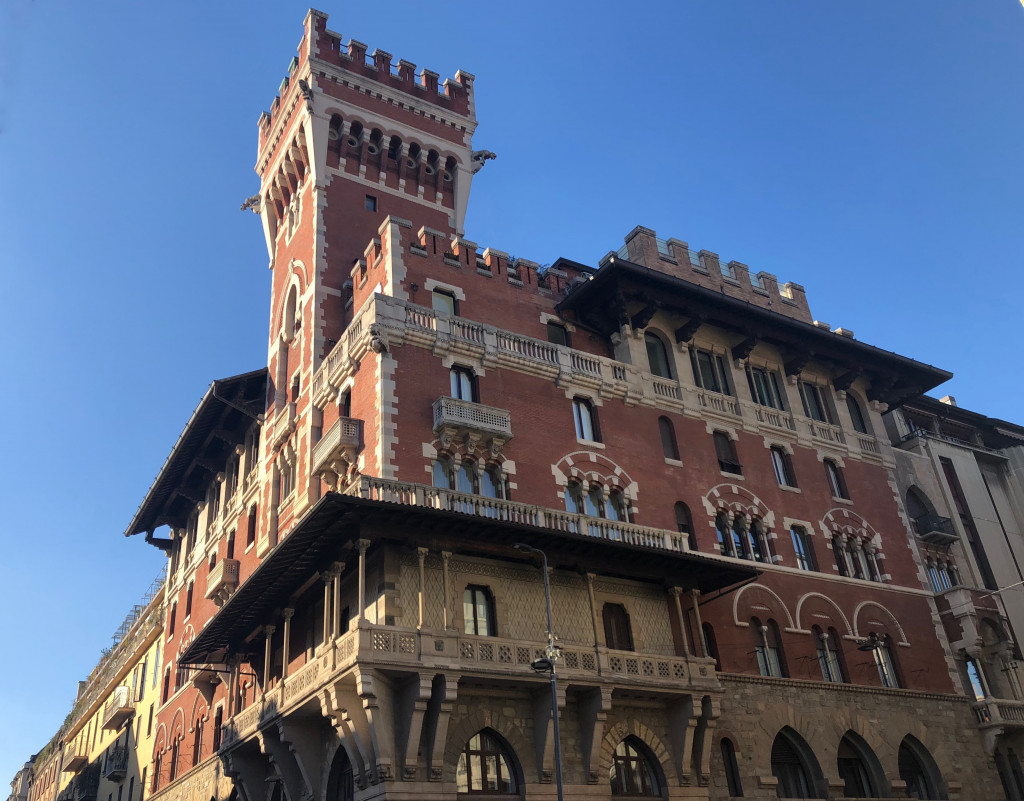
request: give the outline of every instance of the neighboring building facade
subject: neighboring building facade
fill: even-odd
[[[115,643],[85,682],[81,682],[74,708],[56,742],[54,760],[43,764],[37,759],[39,781],[35,783],[28,801],[143,801],[146,777],[153,746],[153,725],[160,688],[158,668],[162,648],[164,592],[162,578],[154,582],[141,604],[135,606],[115,635]]]
[[[949,373],[856,341],[851,332],[814,321],[802,287],[638,227],[596,267],[559,258],[549,269],[465,239],[463,225],[472,178],[494,154],[475,148],[474,76],[439,77],[328,31],[326,15],[310,10],[297,57],[259,129],[259,193],[245,203],[260,216],[270,258],[271,294],[267,368],[212,382],[127,529],[169,553],[159,633],[112,678],[91,682],[66,733],[60,801],[79,801],[84,772],[124,739],[137,758],[134,788],[166,801],[347,801],[351,799],[452,799],[481,794],[554,799],[557,771],[552,706],[557,707],[566,798],[849,798],[990,799],[1002,796],[992,741],[959,648],[969,635],[943,589],[930,586],[934,542],[911,533],[910,485],[940,494],[907,453],[891,446],[884,417],[949,378]],[[107,701],[140,662],[156,666],[157,685],[120,729],[103,729]],[[549,654],[544,579],[550,580],[558,691],[531,665]],[[957,589],[1007,631],[1013,621],[989,595]],[[94,790],[99,801],[136,801],[124,778]]]
[[[1024,474],[1024,428],[958,407],[953,398],[918,397],[886,415],[885,421],[896,455],[896,477],[949,641],[964,683],[977,698],[975,713],[989,752],[993,753],[1008,799],[1024,799],[1024,773],[1020,761],[1024,748],[1024,676],[1017,632],[1024,631]]]
[[[28,796],[31,782],[32,768],[37,755],[33,755],[17,772],[11,782],[11,793],[8,798],[8,801],[28,801]]]

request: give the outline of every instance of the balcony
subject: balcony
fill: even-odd
[[[433,403],[434,429],[435,433],[443,433],[450,436],[489,437],[499,440],[501,445],[512,438],[510,411],[444,396]]]
[[[97,762],[88,766],[75,780],[74,784],[73,801],[96,801],[100,776],[100,764]]]
[[[205,598],[213,600],[216,605],[221,606],[237,587],[239,582],[239,561],[234,559],[221,559],[209,573]]]
[[[846,445],[846,437],[843,429],[839,426],[807,418],[805,419],[813,438],[823,443],[831,445]]]
[[[116,688],[104,706],[102,722],[102,728],[116,730],[120,729],[126,720],[134,714],[134,708],[131,702],[130,691],[128,686],[123,685]]]
[[[977,723],[980,728],[992,726],[1012,727],[1018,729],[1024,729],[1024,702],[991,698],[986,698],[972,705]]]
[[[273,440],[272,440],[275,447],[283,442],[296,428],[297,406],[295,402],[287,402],[277,412],[274,419]]]
[[[129,749],[124,745],[116,745],[107,752],[104,764],[103,778],[108,780],[117,782],[122,780],[126,776],[128,767]]]
[[[88,759],[86,750],[84,745],[80,745],[76,742],[71,742],[65,746],[62,763],[62,769],[66,772],[77,772],[88,763]]]
[[[926,514],[913,519],[913,526],[920,539],[935,545],[947,545],[955,542],[959,539],[951,519],[934,514]]]
[[[323,476],[333,488],[339,476],[344,477],[356,464],[357,456],[362,440],[363,420],[346,417],[340,417],[323,435],[313,448],[312,473]]]

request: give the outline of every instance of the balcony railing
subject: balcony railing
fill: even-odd
[[[840,426],[830,424],[807,418],[807,423],[814,438],[830,444],[846,444],[845,434]]]
[[[239,561],[235,559],[221,559],[209,573],[205,598],[213,600],[218,606],[222,605],[237,587],[239,582]]]
[[[506,410],[468,401],[442,396],[433,403],[434,431],[447,428],[496,436],[509,441],[512,435],[510,412]]]
[[[974,704],[973,709],[977,724],[981,727],[1000,726],[1024,729],[1024,702],[1009,700],[986,698]]]
[[[677,552],[688,551],[687,536],[681,533],[619,521],[593,517],[537,506],[453,491],[419,484],[406,483],[362,475],[359,480],[349,488],[348,492],[371,500],[450,511],[489,519],[528,525],[645,547]]]
[[[130,687],[122,685],[114,689],[113,693],[104,706],[102,725],[103,729],[120,729],[126,720],[134,714],[134,709],[130,695]]]
[[[394,669],[418,670],[424,660],[441,659],[465,672],[488,675],[488,680],[509,679],[514,682],[536,675],[530,664],[544,653],[544,643],[497,637],[466,635],[456,631],[422,631],[412,628],[377,625],[362,621],[358,626],[325,645],[316,658],[282,680],[263,696],[256,699],[226,723],[221,744],[222,751],[249,737],[277,716],[302,708],[322,688],[356,663],[375,663]],[[593,645],[566,643],[560,649],[558,672],[568,678],[596,682],[606,679],[618,684],[636,684],[646,691],[676,696],[692,692],[695,687],[704,690],[715,686],[718,680],[713,659],[641,652],[611,650]]]
[[[346,417],[340,417],[323,435],[313,450],[313,473],[318,472],[338,457],[339,453],[349,449],[354,453],[361,446],[362,428],[362,420]]]
[[[73,797],[74,801],[96,801],[100,776],[100,764],[97,762],[84,769],[74,781],[74,788]]]
[[[924,541],[939,545],[946,545],[958,540],[958,536],[950,518],[944,517],[934,514],[926,514],[913,519],[914,528],[920,538]]]
[[[62,764],[63,771],[70,772],[77,772],[88,763],[88,759],[85,746],[73,741],[65,746]]]
[[[293,402],[286,402],[282,408],[277,411],[274,420],[273,441],[275,445],[280,443],[295,430],[296,424],[297,404]]]
[[[124,778],[127,773],[128,766],[129,750],[126,745],[116,745],[107,752],[104,763],[103,777],[108,780],[113,781],[119,781]]]
[[[788,412],[760,405],[755,405],[755,412],[759,422],[778,428],[790,431],[795,431],[795,423],[792,415]]]

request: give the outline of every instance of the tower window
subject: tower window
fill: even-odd
[[[644,336],[650,370],[653,375],[665,378],[671,378],[670,362],[667,350],[663,341],[655,334],[648,332]]]
[[[436,312],[442,312],[455,317],[458,313],[458,305],[455,296],[451,293],[439,290],[435,290],[431,293],[432,309]]]
[[[473,372],[470,368],[456,365],[451,368],[450,375],[450,385],[451,397],[455,399],[473,402],[478,402],[475,376]]]
[[[833,415],[825,395],[817,385],[801,381],[799,385],[805,416],[819,422],[830,424],[834,422]]]
[[[751,393],[754,402],[760,405],[780,410],[784,409],[782,398],[785,394],[781,392],[777,374],[763,368],[747,366],[747,375]]]
[[[548,341],[553,344],[565,346],[569,346],[570,344],[568,331],[564,325],[554,322],[547,322],[546,327]]]
[[[734,444],[727,433],[722,431],[714,431],[713,437],[716,453],[720,469],[723,472],[741,475],[742,471]]]
[[[659,428],[662,445],[664,458],[678,461],[680,457],[676,438],[672,422],[666,417],[663,416],[659,418]]]
[[[378,202],[376,197],[371,195],[366,195],[364,201],[364,208],[368,211],[372,212],[376,212],[378,207]]]
[[[703,389],[721,394],[732,395],[728,378],[728,373],[723,356],[704,350],[691,350],[691,364],[696,385]]]

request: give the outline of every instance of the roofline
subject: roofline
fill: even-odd
[[[841,337],[830,331],[826,332],[809,323],[699,285],[680,277],[661,272],[612,255],[607,263],[594,273],[594,278],[573,288],[555,307],[560,311],[567,307],[576,295],[595,283],[609,281],[619,269],[633,275],[683,289],[693,295],[723,306],[782,325],[801,330],[816,340],[837,348],[858,351],[876,358],[892,360],[920,371],[932,373],[937,385],[952,378],[953,374],[947,370],[850,338]]]
[[[187,422],[139,505],[132,519],[124,533],[125,538],[141,533],[145,530],[141,525],[140,518],[155,489],[160,485],[183,444],[186,437],[192,428],[199,414],[216,394],[216,388],[219,383],[230,381],[250,379],[267,372],[267,368],[260,368],[248,372],[212,381],[197,405],[193,410]]]

